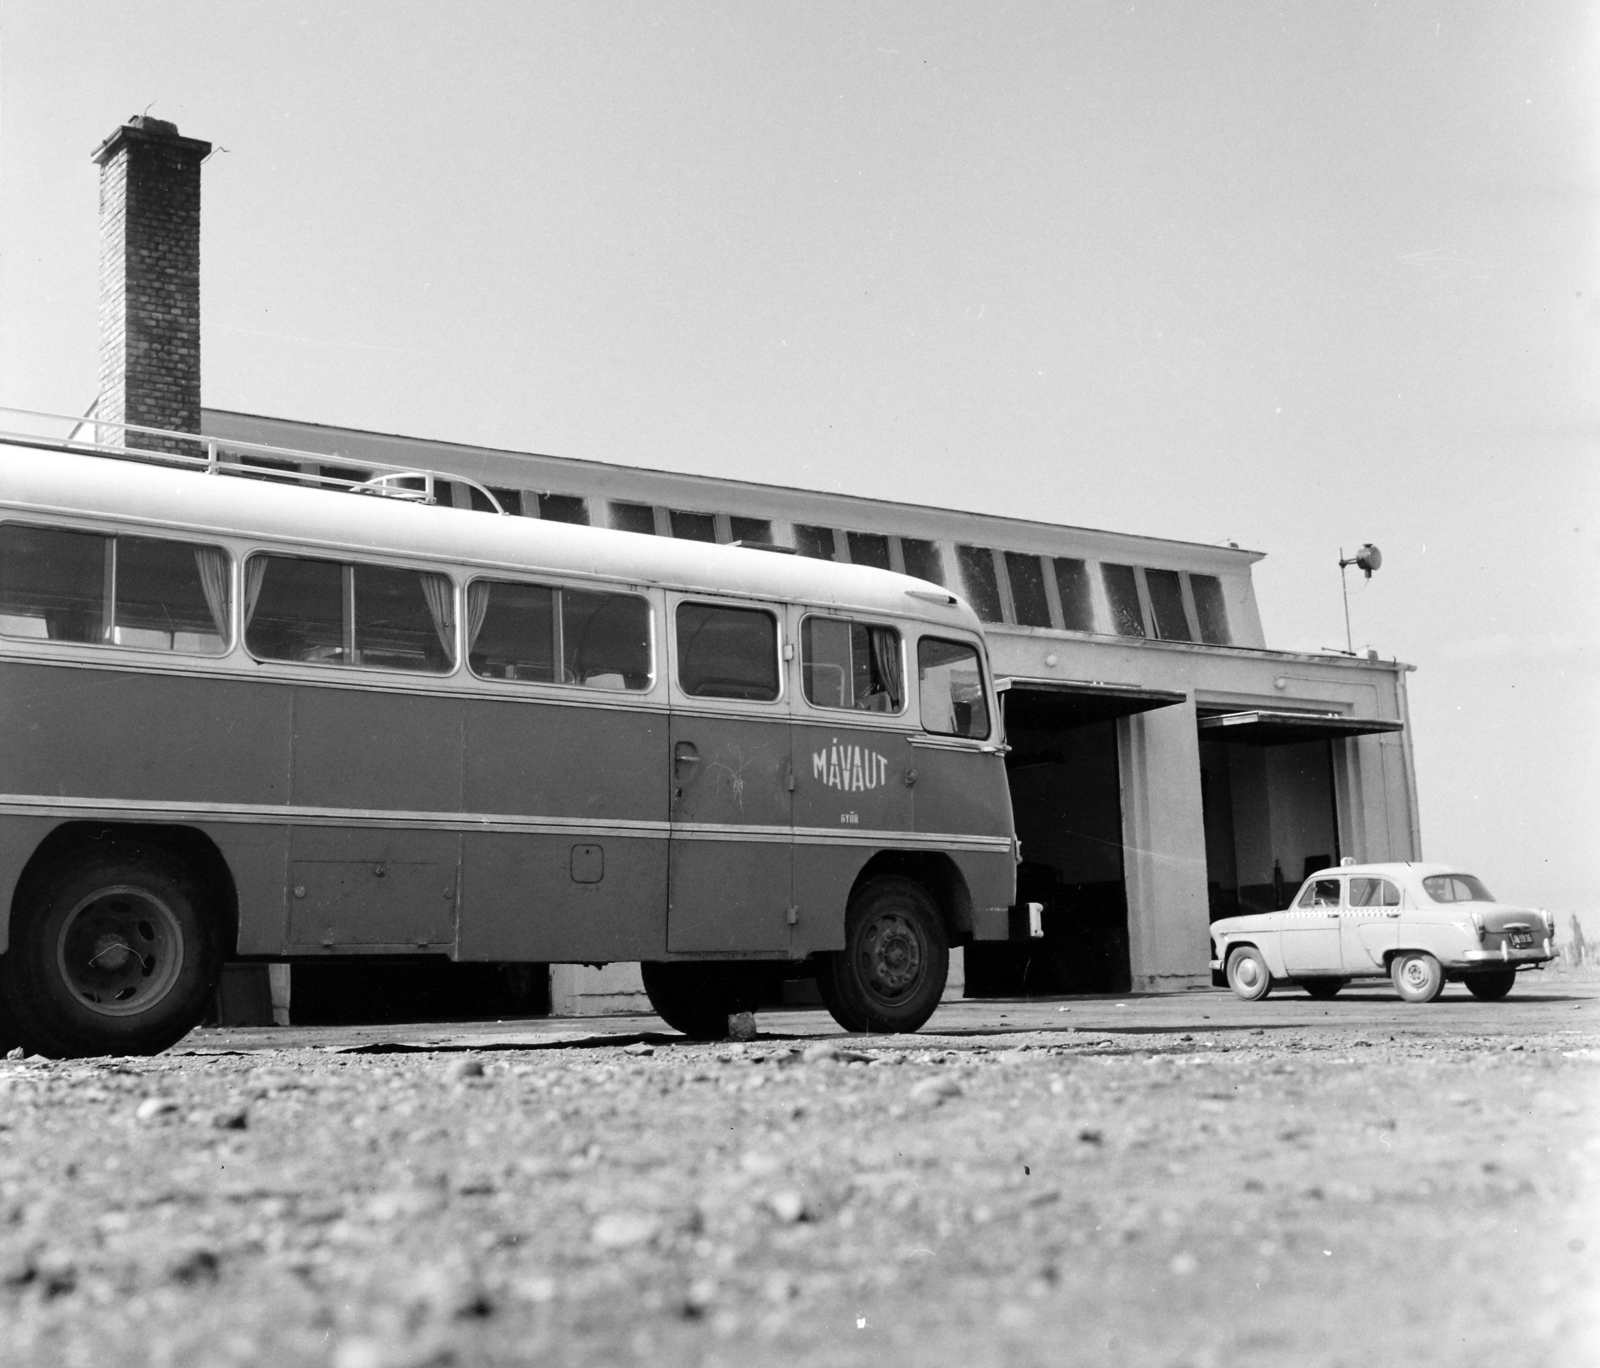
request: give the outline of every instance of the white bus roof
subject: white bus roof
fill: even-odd
[[[111,519],[151,530],[289,544],[332,554],[372,553],[524,574],[546,574],[739,595],[920,619],[981,634],[984,626],[965,602],[948,590],[889,571],[745,548],[630,533],[324,489],[280,481],[217,476],[155,464],[0,443],[0,508],[13,514]]]

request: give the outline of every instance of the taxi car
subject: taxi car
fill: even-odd
[[[1260,1000],[1279,984],[1298,985],[1315,998],[1330,999],[1351,980],[1389,978],[1403,1000],[1428,1003],[1438,997],[1447,981],[1462,981],[1475,997],[1489,1002],[1507,996],[1519,970],[1539,966],[1555,957],[1552,915],[1499,902],[1476,877],[1447,864],[1349,862],[1313,873],[1284,911],[1224,918],[1211,923],[1212,966],[1242,1000]]]

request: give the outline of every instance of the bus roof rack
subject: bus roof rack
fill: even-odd
[[[1,443],[188,469],[209,475],[269,480],[310,488],[396,499],[437,505],[440,493],[456,482],[481,495],[492,513],[509,516],[494,493],[484,485],[454,473],[360,461],[340,455],[278,447],[115,421],[90,413],[82,418],[0,405],[5,420],[0,429]],[[12,417],[67,425],[64,434],[13,428]]]

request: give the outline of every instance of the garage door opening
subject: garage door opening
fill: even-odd
[[[1316,869],[1338,864],[1342,852],[1336,810],[1333,747],[1347,737],[1401,729],[1398,722],[1325,714],[1260,710],[1243,712],[1202,712],[1199,728],[1202,797],[1211,919],[1285,909],[1305,878]]]
[[[1016,918],[1023,921],[1027,902],[1042,904],[1043,938],[969,945],[966,954],[966,994],[975,997],[1127,992],[1131,983],[1116,718],[1182,701],[1183,694],[1118,686],[1001,680],[1007,742],[1011,748],[1006,761],[1017,834],[1021,841]]]

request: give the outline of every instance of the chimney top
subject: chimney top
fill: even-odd
[[[179,136],[176,124],[141,114],[134,116],[101,143],[92,155],[92,160],[102,166],[120,147],[129,142],[161,144],[204,158],[213,150],[210,142]]]

